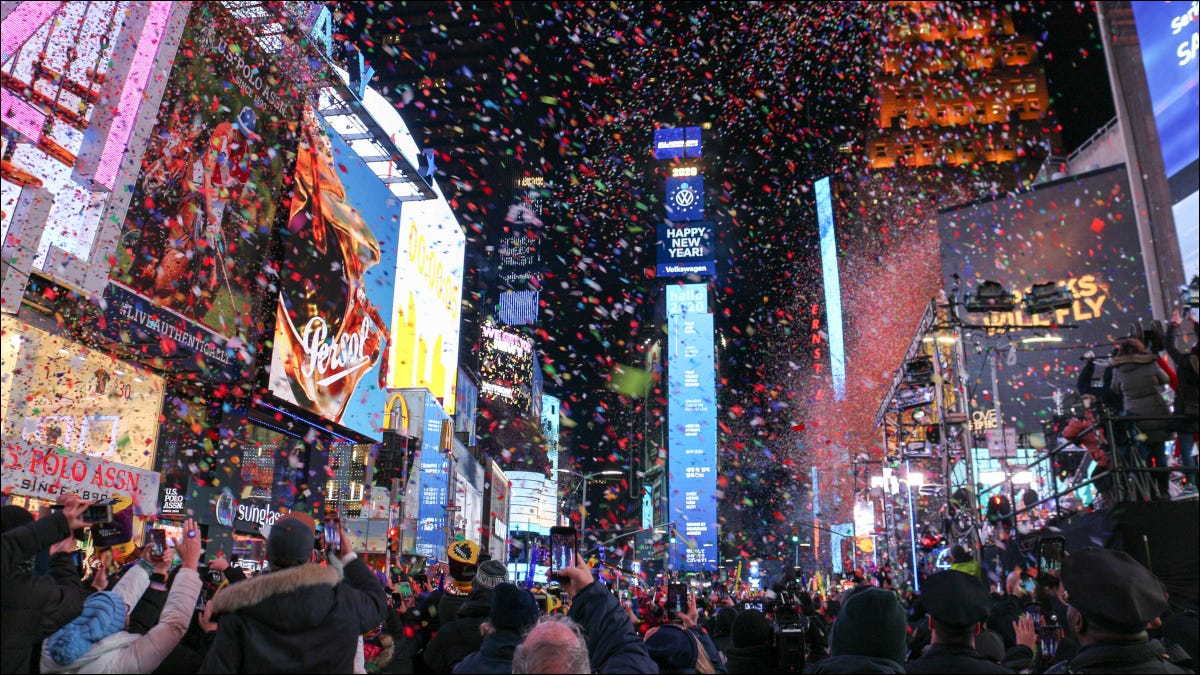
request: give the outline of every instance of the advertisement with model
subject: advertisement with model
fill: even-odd
[[[297,141],[297,122],[303,118],[303,92],[279,55],[268,54],[239,20],[227,13],[221,3],[194,4],[169,79],[160,112],[124,224],[104,300],[107,309],[99,330],[163,369],[206,373],[211,381],[237,382],[256,360],[254,346],[264,329],[260,314],[264,303],[272,301],[261,275],[279,219],[287,215],[288,187]]]
[[[269,389],[275,396],[362,434],[379,440],[386,401],[387,360],[391,330],[385,319],[392,300],[401,204],[341,137],[318,118],[314,110],[306,106],[294,173],[293,190],[286,226],[281,232],[282,252]]]

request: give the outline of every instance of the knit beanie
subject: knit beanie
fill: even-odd
[[[894,593],[879,588],[865,587],[856,590],[845,597],[832,629],[830,640],[830,652],[832,656],[854,655],[884,658],[899,664],[905,663],[907,649],[905,612]]]
[[[473,582],[476,588],[483,588],[492,589],[496,588],[498,584],[507,581],[507,571],[504,564],[496,560],[489,559],[480,563]]]
[[[645,639],[645,646],[651,658],[658,664],[660,673],[695,672],[698,653],[695,639],[685,629],[673,624],[664,624]]]
[[[774,639],[774,627],[761,611],[750,609],[739,614],[733,623],[731,634],[734,647],[742,648],[764,645],[771,645]]]
[[[269,532],[267,546],[268,560],[272,569],[277,569],[301,565],[310,562],[315,543],[315,524],[311,516],[305,513],[293,513],[276,521]]]
[[[84,602],[81,614],[49,637],[46,641],[46,649],[51,658],[60,665],[69,665],[85,654],[94,644],[107,637],[124,629],[126,607],[120,596],[110,591],[93,593]]]
[[[505,582],[497,585],[493,591],[491,610],[489,616],[489,620],[496,629],[512,631],[523,634],[537,623],[539,615],[538,605],[532,593],[513,584]]]

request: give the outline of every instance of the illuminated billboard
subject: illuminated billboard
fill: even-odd
[[[531,390],[533,374],[533,341],[511,329],[488,323],[482,327],[480,358],[481,395],[486,399],[502,399],[511,403],[520,410],[527,411],[531,410]]]
[[[425,395],[421,436],[421,448],[419,460],[420,480],[420,499],[417,514],[416,553],[427,558],[444,561],[446,544],[446,508],[448,504],[449,478],[449,449],[442,447],[442,423],[450,419],[433,398]]]
[[[306,108],[298,151],[287,227],[280,233],[282,256],[269,387],[273,395],[377,440],[382,432],[382,416],[386,402],[386,358],[391,333],[385,319],[391,306],[401,203],[340,136],[318,119],[312,108]]]
[[[389,381],[392,388],[426,388],[440,400],[448,413],[454,414],[457,374],[465,242],[465,237],[448,203],[435,184],[438,199],[407,202],[401,208],[399,247],[396,266]]]
[[[293,75],[280,70],[278,57],[266,53],[241,22],[227,14],[218,2],[194,5],[165,92],[161,109],[120,235],[110,283],[105,292],[106,313],[102,331],[167,369],[206,371],[213,381],[233,381],[255,360],[253,347],[261,331],[260,310],[267,299],[262,274],[270,250],[272,234],[286,215],[289,177],[295,154],[297,122],[301,121],[303,92],[295,88]]]
[[[1041,432],[1041,423],[1052,418],[1066,398],[1074,394],[1083,353],[1107,354],[1115,341],[1130,334],[1130,323],[1151,317],[1150,300],[1125,168],[1120,166],[1037,186],[1035,190],[1010,197],[980,202],[938,214],[944,287],[949,294],[956,287],[955,273],[961,278],[961,291],[973,293],[980,282],[990,279],[1019,294],[1028,293],[1033,283],[1053,282],[1070,290],[1073,299],[1071,307],[1030,316],[1019,301],[1014,311],[970,315],[970,322],[996,328],[1020,328],[994,337],[971,335],[976,348],[967,350],[968,370],[976,379],[968,384],[975,397],[970,403],[974,410],[994,408],[993,396],[999,397],[1004,426],[1015,426],[1019,433]],[[989,373],[993,365],[998,376],[995,395]]]
[[[560,434],[560,400],[554,396],[542,394],[541,422],[543,435],[545,439],[546,448],[552,476],[557,475],[559,464]]]
[[[825,300],[827,315],[828,347],[835,400],[844,400],[846,396],[846,374],[841,299],[834,218],[829,177],[816,181],[815,188]]]
[[[1186,282],[1200,272],[1200,179],[1197,164],[1200,159],[1200,27],[1196,2],[1170,2],[1146,1],[1131,3],[1157,132],[1159,147],[1170,189],[1173,214]]]
[[[657,261],[656,276],[661,277],[690,276],[712,276],[716,272],[713,223],[709,221],[693,221],[682,223],[660,223],[657,227],[657,238],[656,243]]]
[[[673,222],[703,220],[705,216],[704,183],[703,177],[697,176],[688,177],[666,177],[665,202],[666,219]]]
[[[476,418],[478,407],[479,390],[477,386],[466,373],[460,368],[456,380],[455,433],[467,433],[466,446],[473,447],[477,444],[476,429]]]
[[[173,57],[186,6],[175,3],[89,3],[25,2],[4,4],[2,108],[4,163],[0,209],[0,241],[6,241],[6,264],[24,274],[35,268],[75,287],[97,290],[105,284],[119,220],[130,200],[129,188],[164,86],[162,78],[150,75]]]
[[[526,531],[548,536],[550,528],[558,525],[557,500],[557,482],[540,473],[523,471],[508,471],[507,476],[510,481],[508,526],[510,530]]]
[[[702,284],[667,286],[668,360],[668,476],[669,481],[668,514],[681,538],[681,557],[674,561],[679,569],[715,571],[717,564],[717,438],[714,330],[712,314],[707,311],[707,288]]]
[[[687,127],[685,128],[661,128],[654,131],[652,154],[656,160],[690,157],[702,157],[701,127]]]

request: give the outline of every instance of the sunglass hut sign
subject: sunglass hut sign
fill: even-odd
[[[268,502],[260,500],[247,500],[237,504],[235,521],[233,526],[235,530],[255,532],[270,526],[287,514],[273,509]]]

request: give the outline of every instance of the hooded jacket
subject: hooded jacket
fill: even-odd
[[[1163,386],[1169,383],[1169,376],[1157,365],[1157,358],[1153,353],[1119,355],[1111,360],[1114,371],[1112,386],[1113,392],[1122,396],[1124,414],[1134,416],[1169,417],[1172,413],[1161,392]],[[1138,428],[1147,435],[1149,442],[1160,443],[1167,440],[1174,425],[1169,419],[1136,421]]]
[[[213,616],[220,622],[215,637],[201,668],[204,673],[333,672],[349,673],[353,670],[359,637],[384,622],[387,605],[385,591],[361,559],[354,558],[344,566],[344,577],[333,567],[307,564],[261,574],[250,580],[223,588],[211,601]]]
[[[602,584],[594,582],[585,587],[573,600],[568,616],[583,628],[593,673],[658,673],[658,666],[650,657],[643,641],[634,630],[628,616],[615,596]]]
[[[46,673],[149,673],[158,667],[179,643],[192,619],[192,613],[201,589],[202,583],[195,569],[184,568],[179,571],[169,592],[157,624],[143,635],[126,631],[119,631],[98,641],[82,656],[68,664],[59,664],[51,658],[48,649],[44,646],[41,659],[41,672]],[[112,591],[123,597],[127,608],[133,608],[149,584],[149,574],[139,566],[128,570]]]
[[[479,587],[472,590],[458,609],[452,621],[447,616],[425,649],[424,656],[425,663],[436,673],[450,673],[456,664],[473,652],[479,651],[484,640],[480,632],[480,625],[488,618],[492,603],[492,588]]]
[[[14,528],[3,533],[3,574],[0,582],[3,588],[0,605],[0,673],[31,673],[36,643],[57,630],[80,614],[83,608],[84,589],[74,562],[67,553],[52,556],[49,576],[34,577],[21,563],[32,560],[36,554],[71,535],[66,519],[61,513],[56,513]]]

